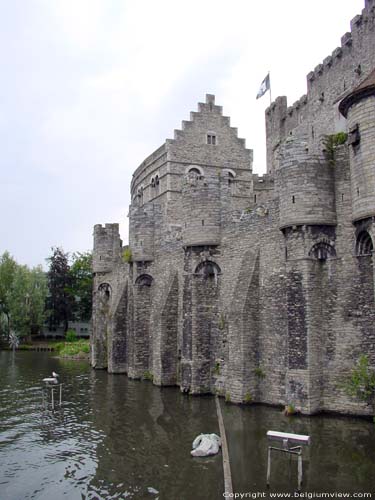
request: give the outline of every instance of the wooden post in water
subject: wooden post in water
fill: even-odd
[[[224,474],[224,487],[226,495],[233,494],[233,488],[232,481],[230,464],[229,455],[224,424],[221,409],[219,400],[218,396],[215,396],[217,415],[219,424],[220,434],[222,445],[223,472]]]

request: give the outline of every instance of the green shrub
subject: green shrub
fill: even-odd
[[[231,401],[231,396],[229,392],[228,391],[225,395],[225,401],[226,403],[230,403]]]
[[[263,370],[261,370],[263,369],[259,367],[254,370],[255,375],[260,378],[265,378],[265,374]]]
[[[326,135],[323,142],[325,150],[325,154],[327,159],[331,165],[335,165],[335,151],[338,146],[345,144],[348,135],[344,132],[338,132],[340,133],[330,135]]]
[[[58,352],[59,356],[66,357],[78,357],[82,354],[86,355],[90,352],[89,340],[77,340],[76,342],[66,343],[59,343],[57,348],[55,344],[55,348]]]
[[[129,246],[124,249],[123,256],[123,260],[127,263],[133,262],[132,261],[132,252]]]
[[[291,404],[286,405],[284,410],[284,414],[287,416],[290,416],[295,414],[296,413],[296,409],[294,405],[290,403]]]
[[[153,375],[150,371],[146,370],[143,374],[142,378],[145,380],[148,380],[153,381]]]
[[[250,393],[248,392],[247,392],[244,397],[244,403],[246,404],[250,404],[252,402],[252,398]]]
[[[352,370],[350,375],[344,383],[344,388],[347,394],[350,396],[356,397],[369,405],[374,404],[375,400],[375,370],[370,369],[368,357],[367,355],[361,354],[356,365]]]
[[[76,330],[70,329],[66,331],[65,338],[66,342],[73,342],[77,341],[77,335],[75,331]]]

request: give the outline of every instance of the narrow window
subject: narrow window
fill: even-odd
[[[258,202],[257,201],[257,196],[258,195],[254,194],[254,203]]]
[[[357,196],[359,196],[360,192],[359,187],[357,187]]]
[[[342,192],[342,201],[344,201],[344,194]]]
[[[200,221],[202,222],[202,226],[204,226],[204,220]]]
[[[293,194],[292,198],[292,202],[294,205],[295,201],[295,197]]]
[[[207,134],[207,144],[214,145],[216,145],[216,135],[211,134]]]

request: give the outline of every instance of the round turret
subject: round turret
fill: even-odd
[[[280,163],[280,168],[277,172],[276,177],[280,198],[280,228],[298,225],[336,225],[336,220],[334,186],[334,169],[329,163],[323,159],[313,157],[309,154],[303,141],[294,141],[291,137],[285,144]]]
[[[351,187],[352,193],[352,201],[353,221],[358,221],[375,215],[375,169],[374,164],[375,124],[375,69],[371,74],[351,93],[340,103],[339,110],[348,119],[348,140],[350,151]]]

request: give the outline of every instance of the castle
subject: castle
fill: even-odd
[[[372,411],[345,393],[341,383],[362,353],[368,354],[371,365],[375,366],[375,306],[373,249],[375,234],[375,0],[366,0],[363,12],[351,21],[351,31],[342,37],[341,45],[307,76],[307,93],[289,108],[285,97],[278,97],[266,111],[267,155],[267,174],[259,176],[252,173],[252,154],[210,94],[173,135],[134,171],[131,187],[129,246],[123,248],[117,224],[96,225],[94,229],[94,300],[91,362],[94,368],[106,368],[111,373],[126,373],[130,378],[151,378],[156,386],[178,385],[182,391],[194,394],[217,393],[234,402],[258,402],[272,404],[292,404],[308,415],[322,410],[361,414]]]

